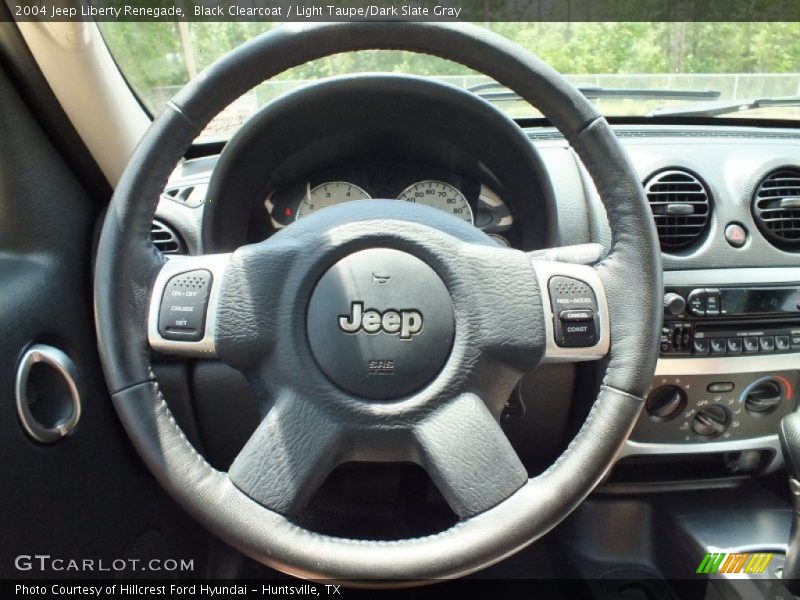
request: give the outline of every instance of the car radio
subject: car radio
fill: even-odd
[[[669,286],[665,287],[664,306],[665,314],[660,343],[660,354],[666,356],[693,356],[700,357],[765,353],[800,352],[800,285],[779,286],[729,286],[702,287],[692,286]]]

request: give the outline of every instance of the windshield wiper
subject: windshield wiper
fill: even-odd
[[[663,107],[652,111],[647,115],[656,117],[669,116],[717,116],[760,108],[771,107],[791,107],[800,106],[800,96],[761,98],[741,100],[731,100],[693,104],[686,106],[679,106]]]
[[[716,90],[692,90],[670,89],[626,88],[606,88],[598,86],[579,86],[578,89],[589,99],[609,98],[632,99],[662,99],[687,100],[718,99],[722,92]],[[467,90],[477,94],[482,98],[492,102],[515,101],[520,99],[519,95],[497,82],[484,82],[467,88]],[[489,91],[497,89],[502,91]]]

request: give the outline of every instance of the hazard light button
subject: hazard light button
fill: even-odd
[[[747,230],[741,224],[735,223],[729,223],[724,232],[725,238],[729,244],[735,248],[741,248],[746,243],[747,237]]]

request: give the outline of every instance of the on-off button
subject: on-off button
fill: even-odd
[[[179,341],[200,341],[204,336],[207,305],[212,281],[212,275],[208,270],[198,269],[173,276],[166,284],[161,301],[158,325],[159,334],[165,339]]]

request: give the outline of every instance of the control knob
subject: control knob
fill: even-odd
[[[725,432],[730,424],[730,413],[725,407],[717,405],[709,405],[699,410],[692,423],[692,428],[695,433],[704,437],[715,437]]]
[[[745,408],[750,415],[757,416],[765,416],[775,410],[781,403],[783,399],[783,394],[782,389],[778,382],[772,379],[768,379],[755,385],[749,390],[745,399]]]
[[[686,300],[680,294],[674,293],[666,293],[663,299],[664,309],[672,315],[677,316],[683,313],[686,307]]]
[[[682,411],[686,404],[687,400],[686,395],[682,388],[674,385],[666,385],[658,388],[649,395],[646,401],[645,407],[647,412],[654,420],[661,421],[669,420]]]

